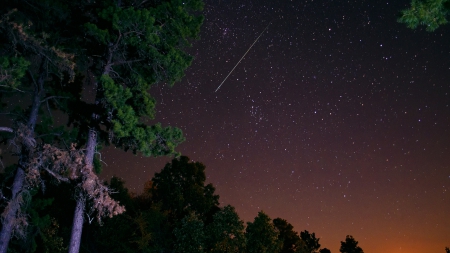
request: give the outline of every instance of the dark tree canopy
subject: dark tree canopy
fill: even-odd
[[[247,247],[246,252],[251,253],[279,253],[282,247],[282,242],[278,238],[278,232],[275,227],[271,221],[270,217],[261,210],[255,218],[253,222],[247,222],[247,226],[246,230],[245,235],[247,242]]]
[[[244,223],[242,220],[241,221],[233,206],[228,205],[213,215],[213,222],[209,224],[206,228],[206,237],[207,242],[206,247],[207,252],[218,253],[237,253],[245,251]]]
[[[218,210],[219,201],[218,203],[219,196],[214,194],[215,189],[212,184],[205,185],[206,176],[205,173],[205,165],[199,162],[190,162],[188,157],[182,155],[179,159],[174,159],[163,168],[160,173],[156,173],[152,181],[152,185],[151,192],[152,198],[155,203],[160,203],[162,210],[169,211],[172,218],[181,219],[189,213],[196,213],[205,221],[210,220],[214,212]]]
[[[331,251],[327,248],[322,248],[324,249],[320,249],[319,252],[320,253],[331,253]]]
[[[300,240],[300,245],[298,245],[298,250],[303,253],[310,253],[317,252],[320,247],[319,238],[317,238],[315,237],[315,233],[310,234],[307,230],[303,230],[305,231],[300,232],[300,236],[301,242]]]
[[[176,253],[203,253],[204,251],[205,236],[203,228],[204,226],[203,222],[193,213],[190,213],[182,219],[180,225],[174,229],[175,241],[174,249]]]
[[[278,239],[283,242],[283,246],[280,252],[281,253],[294,253],[296,252],[296,248],[299,244],[300,242],[300,238],[297,232],[293,230],[294,228],[292,225],[285,220],[280,218],[273,219],[273,223],[279,234]]]
[[[341,241],[341,245],[340,250],[341,253],[363,253],[363,250],[358,246],[358,241],[355,240],[351,235],[347,235],[345,241]]]

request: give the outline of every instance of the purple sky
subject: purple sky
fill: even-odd
[[[450,95],[450,25],[442,27],[432,34],[421,29],[413,31],[396,22],[399,12],[408,6],[409,0],[389,1],[288,1],[250,0],[246,1],[206,0],[205,19],[200,38],[189,51],[196,57],[183,80],[172,88],[162,85],[154,87],[150,92],[158,100],[156,122],[181,128],[187,139],[178,149],[182,154],[205,164],[208,180],[216,187],[221,203],[234,205],[242,219],[250,222],[262,209],[273,218],[281,217],[294,225],[296,231],[306,230],[316,233],[322,245],[336,253],[347,234],[353,235],[366,253],[393,253],[444,252],[445,246],[450,246]],[[106,163],[102,177],[107,178],[114,175],[124,178],[131,191],[140,192],[145,184],[170,158],[144,158],[108,148],[101,156]],[[217,92],[217,88],[256,39],[271,21],[269,26]]]

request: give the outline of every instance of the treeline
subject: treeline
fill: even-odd
[[[215,194],[215,186],[206,183],[205,167],[202,163],[189,161],[188,157],[182,156],[169,163],[146,184],[143,193],[138,195],[130,193],[121,179],[114,177],[106,184],[113,191],[111,197],[125,207],[126,212],[103,220],[101,224],[95,221],[95,213],[87,213],[89,225],[84,226],[82,236],[80,252],[115,252],[119,253],[134,252],[162,252],[196,253],[207,252],[292,253],[310,253],[314,252],[329,253],[328,249],[322,248],[315,234],[305,230],[297,233],[289,222],[281,218],[271,219],[264,211],[259,212],[252,222],[245,224],[239,217],[234,207],[230,205],[219,207],[219,195]],[[8,252],[66,252],[70,237],[73,211],[76,204],[75,199],[67,196],[78,196],[70,184],[61,184],[57,186],[50,184],[43,192],[33,191],[26,211],[30,216],[25,234],[12,240]],[[341,243],[341,253],[363,252],[351,235]]]

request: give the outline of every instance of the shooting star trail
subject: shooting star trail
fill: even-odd
[[[260,34],[249,48],[229,73],[224,79],[222,82],[215,91],[216,92],[218,91],[223,84],[235,69],[254,45],[259,39],[262,35],[265,32],[272,22],[272,20]]]

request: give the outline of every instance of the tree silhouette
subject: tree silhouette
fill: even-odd
[[[282,241],[278,240],[278,233],[275,227],[272,223],[270,218],[261,210],[255,218],[253,222],[247,222],[247,226],[246,230],[245,235],[247,242],[246,248],[246,252],[251,253],[277,253],[281,251],[282,245]]]
[[[296,249],[300,242],[300,238],[297,232],[293,230],[293,226],[285,220],[280,218],[273,219],[273,223],[279,234],[278,239],[283,242],[283,246],[280,252],[281,253],[295,253]]]
[[[299,251],[303,253],[310,253],[317,252],[317,251],[320,247],[319,238],[317,238],[315,237],[315,233],[310,234],[307,230],[300,232],[300,236],[301,242],[300,240],[300,245],[298,245],[298,250],[296,251]]]
[[[175,243],[174,247],[176,253],[204,253],[204,248],[205,236],[203,228],[203,223],[195,214],[191,213],[183,218],[181,221],[181,225],[174,230],[175,239]]]
[[[236,253],[243,252],[245,248],[244,225],[243,221],[241,220],[236,212],[234,207],[228,205],[213,215],[213,222],[209,224],[206,228],[206,234],[207,242],[206,246],[207,252],[220,253]]]
[[[331,253],[331,251],[327,248],[322,248],[324,249],[320,249],[319,252],[320,253]]]
[[[205,171],[206,166],[199,162],[190,162],[188,157],[182,156],[177,159],[173,159],[171,163],[166,164],[164,168],[152,178],[151,194],[153,202],[161,204],[161,209],[168,212],[169,216],[172,221],[180,220],[187,215],[191,213],[196,213],[204,222],[211,221],[214,213],[219,210],[218,205],[219,196],[214,194],[215,190],[214,186],[210,184],[205,185],[206,178]]]
[[[347,235],[345,241],[346,242],[341,241],[341,245],[340,250],[341,253],[363,253],[363,250],[358,246],[358,241],[355,240],[351,235]]]

